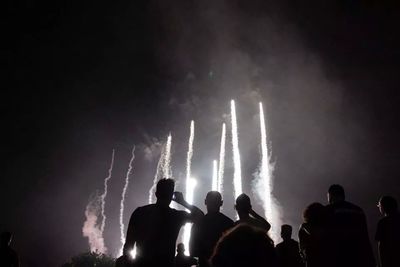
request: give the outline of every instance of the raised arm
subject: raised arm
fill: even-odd
[[[270,223],[268,221],[258,214],[252,209],[250,211],[250,215],[261,223],[262,223],[266,231],[269,231],[271,227]]]
[[[194,205],[189,204],[184,198],[182,192],[174,192],[174,196],[173,201],[174,201],[179,204],[186,208],[190,211],[190,213],[188,217],[188,220],[192,222],[198,222],[204,215],[204,214],[199,208]]]

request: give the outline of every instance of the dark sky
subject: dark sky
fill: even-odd
[[[262,100],[265,105],[272,156],[275,163],[274,194],[282,206],[283,220],[297,226],[301,221],[301,212],[306,205],[315,201],[325,203],[326,188],[332,183],[344,184],[349,199],[365,209],[372,234],[379,216],[375,204],[381,194],[391,194],[400,199],[399,165],[399,70],[400,48],[398,5],[388,1],[298,1],[193,1],[114,1],[110,3],[95,1],[31,1],[9,1],[2,17],[3,38],[1,56],[4,63],[1,104],[2,122],[2,139],[0,196],[1,210],[0,228],[15,232],[14,246],[19,252],[23,266],[57,266],[72,256],[89,248],[81,233],[85,207],[91,193],[102,189],[103,179],[106,175],[112,149],[116,148],[116,163],[106,210],[109,219],[105,233],[106,245],[114,252],[119,247],[118,216],[119,198],[131,148],[136,145],[137,156],[127,200],[126,221],[134,207],[145,204],[155,171],[159,145],[171,130],[174,139],[173,154],[174,175],[179,179],[183,173],[189,123],[192,118],[197,122],[193,173],[202,181],[195,202],[203,209],[202,199],[209,186],[210,159],[218,155],[220,126],[229,111],[229,99],[237,99],[245,191],[251,194],[251,181],[259,160],[257,120],[257,103]],[[233,200],[226,194],[224,212],[233,217]],[[228,163],[227,176],[232,171]]]

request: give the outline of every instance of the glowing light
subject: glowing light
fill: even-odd
[[[165,155],[163,167],[163,178],[170,178],[172,177],[171,160],[171,153],[172,137],[170,132],[169,134],[167,140],[165,151]]]
[[[217,160],[213,160],[213,165],[212,182],[212,191],[217,191],[218,189],[218,164]]]
[[[192,119],[190,126],[190,132],[188,144],[187,158],[186,163],[186,178],[187,184],[191,177],[191,168],[193,153],[194,132],[194,122]]]
[[[186,200],[189,204],[193,204],[194,194],[194,188],[195,188],[197,184],[197,180],[193,178],[191,178],[186,180],[186,194],[185,196]],[[191,232],[192,223],[186,223],[184,227],[183,240],[183,242],[186,248],[190,248],[189,247],[189,244]],[[185,251],[186,256],[187,255],[189,255],[189,250],[187,249]]]
[[[134,247],[129,253],[132,259],[135,259],[137,254],[137,249],[136,244],[135,242]]]
[[[125,237],[124,233],[125,231],[124,227],[125,228],[123,220],[124,212],[124,204],[127,191],[129,183],[129,179],[132,172],[132,164],[135,158],[135,147],[133,147],[130,161],[129,162],[128,168],[125,179],[125,182],[121,196],[120,209],[120,215],[119,219],[120,227],[120,240],[122,244],[121,250],[122,252],[125,241]]]
[[[108,172],[108,176],[105,178],[104,183],[104,191],[102,195],[101,196],[101,210],[102,220],[100,228],[102,235],[103,235],[105,227],[106,218],[105,211],[105,201],[108,191],[108,181],[111,179],[114,162],[115,151],[113,148],[112,152],[112,156],[110,166]]]
[[[225,162],[225,153],[226,133],[226,126],[224,122],[222,125],[222,128],[221,140],[220,149],[219,161],[218,180],[218,184],[217,191],[221,193],[222,196],[223,192],[223,185]]]
[[[232,135],[232,149],[233,153],[234,173],[233,182],[234,188],[234,192],[235,200],[242,192],[242,186],[241,167],[240,152],[239,147],[238,136],[237,121],[236,114],[235,101],[231,99],[231,113]]]

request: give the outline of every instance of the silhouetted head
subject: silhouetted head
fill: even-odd
[[[249,214],[250,211],[252,207],[251,204],[250,197],[243,193],[236,198],[236,203],[235,207],[240,217],[241,214]]]
[[[205,204],[207,208],[207,212],[209,213],[218,212],[223,203],[221,194],[217,191],[211,191],[207,193],[205,201]]]
[[[184,254],[185,250],[185,247],[183,243],[179,243],[177,246],[177,254]]]
[[[281,236],[283,240],[290,240],[292,235],[292,226],[288,225],[289,224],[285,224],[281,226]]]
[[[345,194],[344,189],[341,185],[337,184],[334,184],[329,187],[327,197],[328,195],[328,202],[331,204],[338,202],[344,201],[345,199]]]
[[[12,233],[7,231],[6,232],[2,232],[0,238],[1,246],[4,247],[9,246],[12,240]]]
[[[327,211],[325,206],[318,202],[310,204],[304,211],[303,214],[303,219],[305,223],[307,223],[315,225],[320,225],[326,222],[327,216]]]
[[[155,194],[157,198],[157,203],[160,204],[165,205],[169,205],[172,199],[174,190],[175,183],[173,179],[168,178],[164,178],[158,181]]]
[[[384,215],[390,215],[396,213],[398,210],[398,205],[396,199],[390,196],[382,196],[379,201],[378,205],[380,212]]]
[[[275,255],[273,242],[265,232],[245,224],[240,224],[227,232],[221,237],[215,247],[214,252],[210,260],[213,267],[248,267],[275,266]]]

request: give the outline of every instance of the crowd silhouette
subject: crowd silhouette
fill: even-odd
[[[186,202],[182,193],[174,191],[175,183],[173,179],[164,178],[158,182],[155,194],[157,199],[156,203],[137,208],[131,215],[122,256],[116,260],[115,267],[189,267],[193,266],[208,267],[369,267],[377,266],[384,267],[400,267],[400,215],[396,199],[390,196],[381,197],[377,205],[382,216],[377,225],[375,237],[378,249],[378,258],[376,262],[368,233],[366,218],[362,209],[356,205],[347,201],[344,188],[336,184],[330,186],[327,193],[328,204],[312,203],[303,210],[303,222],[298,231],[298,242],[292,238],[293,227],[284,223],[281,227],[282,242],[275,246],[268,233],[271,227],[270,223],[252,209],[251,198],[243,193],[236,198],[235,206],[239,219],[235,222],[220,212],[224,200],[218,191],[208,191],[204,202],[207,209],[206,215],[197,207]],[[0,267],[19,267],[18,254],[10,247],[12,236],[11,232],[3,232],[1,236],[0,259]],[[188,222],[193,223],[189,248],[180,243],[174,251],[180,228]],[[171,200],[190,211],[182,211],[170,208]],[[131,253],[135,247],[137,256],[133,258]],[[184,254],[188,248],[189,255]]]
[[[235,222],[220,212],[223,202],[221,194],[216,191],[208,192],[205,199],[207,211],[205,215],[200,209],[187,203],[180,192],[174,192],[174,182],[170,179],[163,179],[158,182],[156,193],[157,203],[135,209],[131,217],[123,256],[119,259],[124,259],[124,266],[152,266],[181,267],[185,266],[220,267],[270,266],[275,267],[370,267],[374,266],[389,267],[400,266],[400,229],[400,217],[396,201],[393,197],[385,196],[380,199],[378,206],[384,217],[379,221],[375,237],[379,247],[379,262],[375,260],[368,233],[366,218],[362,209],[356,205],[347,201],[344,188],[336,184],[329,187],[327,194],[328,204],[312,203],[303,210],[303,221],[298,232],[299,243],[292,238],[292,226],[285,224],[281,226],[281,236],[283,241],[275,246],[268,233],[271,227],[270,223],[252,209],[251,200],[247,194],[241,194],[237,198],[234,206],[240,219]],[[191,256],[185,256],[183,243],[178,245],[175,261],[173,252],[180,227],[187,222],[193,222],[189,251]],[[172,200],[189,209],[191,213],[176,210],[168,207]],[[130,258],[129,253],[135,243],[137,248],[137,254],[135,259]]]

